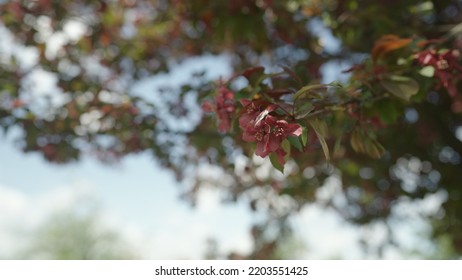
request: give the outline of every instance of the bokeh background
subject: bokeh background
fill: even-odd
[[[128,156],[117,162],[106,164],[88,154],[78,162],[59,165],[50,163],[38,154],[23,154],[15,141],[21,133],[19,129],[12,128],[2,139],[0,147],[0,258],[8,259],[219,259],[250,254],[255,248],[251,230],[254,224],[264,220],[264,213],[252,211],[248,199],[243,198],[236,202],[225,202],[226,192],[213,185],[200,189],[194,206],[182,196],[188,189],[176,180],[174,174],[158,165],[149,153]],[[338,182],[333,181],[318,191],[319,203],[306,206],[290,220],[294,231],[280,244],[275,257],[285,259],[398,259],[443,257],[446,251],[452,252],[450,244],[436,244],[431,241],[431,224],[426,218],[437,215],[442,202],[446,199],[444,194],[439,193],[416,202],[404,202],[397,208],[393,229],[397,244],[388,248],[381,247],[387,242],[388,230],[384,225],[379,223],[366,226],[355,226],[346,222],[336,211],[324,207],[322,202],[338,191]],[[168,75],[143,80],[134,86],[134,90],[141,92],[181,80],[187,80],[193,71],[204,70],[215,74],[209,78],[214,79],[230,74],[229,62],[225,56],[207,56],[184,61]],[[51,77],[39,76],[36,85],[43,88],[43,92],[48,92],[52,84]],[[201,170],[205,175],[220,180],[220,172],[209,167]],[[333,68],[325,72],[326,79],[338,77],[339,73]],[[3,40],[5,48],[14,48],[11,40],[9,45]],[[28,56],[19,51],[18,56]],[[264,162],[261,158],[253,158],[257,161]]]
[[[51,165],[38,155],[24,154],[16,149],[11,139],[4,139],[0,147],[2,158],[0,165],[0,258],[5,259],[196,259],[226,258],[232,253],[245,255],[253,250],[253,242],[250,230],[260,216],[249,208],[247,201],[224,204],[219,190],[215,188],[202,189],[199,195],[197,204],[194,208],[180,197],[182,189],[171,174],[155,165],[149,155],[131,156],[112,166],[106,166],[91,158],[85,159],[81,162],[62,166]],[[379,224],[365,227],[358,227],[347,223],[336,212],[314,204],[306,207],[291,219],[295,229],[293,235],[280,245],[278,252],[280,258],[289,259],[370,259],[384,258],[395,259],[416,259],[437,257],[442,245],[430,242],[431,225],[423,217],[437,213],[444,198],[438,195],[413,203],[401,203],[393,229],[399,246],[387,248],[380,254],[379,248],[386,238],[387,229]],[[330,191],[326,188],[320,196]],[[370,245],[364,248],[364,241]]]
[[[214,96],[216,81],[253,66],[263,65],[270,72],[279,71],[283,66],[302,78],[304,83],[350,82],[351,75],[344,71],[367,58],[375,40],[390,32],[405,36],[439,37],[451,30],[453,47],[461,49],[462,1],[314,1],[258,1],[154,1],[108,0],[104,1],[0,0],[0,193],[0,259],[330,259],[394,259],[461,258],[460,194],[462,123],[459,113],[451,112],[447,99],[436,97],[437,91],[421,93],[426,108],[393,101],[387,104],[399,126],[390,126],[382,136],[387,140],[392,155],[381,161],[355,155],[338,170],[344,177],[326,167],[320,147],[298,163],[289,161],[286,178],[275,172],[268,160],[248,155],[236,140],[216,132],[215,120],[204,117],[199,103]],[[416,144],[428,130],[424,109],[442,123],[431,135],[443,136],[423,147]],[[236,91],[249,85],[242,77],[232,85]],[[274,191],[276,185],[293,192],[280,195]]]

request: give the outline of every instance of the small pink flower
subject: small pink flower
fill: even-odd
[[[261,111],[254,108],[260,108],[261,103],[252,105],[253,101],[249,103],[245,102],[244,106],[252,109],[241,116],[240,123],[241,128],[244,128],[242,139],[247,142],[257,142],[255,154],[263,158],[267,156],[271,153],[276,153],[279,162],[283,165],[285,162],[284,156],[287,154],[281,146],[282,142],[289,136],[300,136],[302,132],[302,129],[300,125],[281,120],[268,114],[276,108],[276,104],[264,104],[265,109]],[[244,118],[245,122],[241,120]]]
[[[218,128],[219,131],[224,133],[229,131],[231,127],[231,120],[233,116],[235,111],[234,98],[234,93],[223,85],[221,85],[218,90],[218,94],[215,99],[215,102],[206,101],[202,104],[202,108],[204,112],[215,112],[217,115],[219,121]]]
[[[241,99],[240,102],[244,106],[242,110],[241,116],[239,119],[239,125],[241,129],[245,130],[249,124],[255,125],[255,123],[260,121],[268,114],[276,109],[278,105],[262,100],[253,101],[246,99]]]

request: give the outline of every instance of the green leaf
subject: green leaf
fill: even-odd
[[[315,98],[320,99],[324,97],[318,92],[316,91],[321,90],[325,90],[330,87],[333,87],[342,88],[342,85],[336,81],[335,81],[328,84],[320,84],[308,85],[303,87],[294,94],[294,100],[304,97],[311,98]]]
[[[314,90],[323,89],[325,89],[327,85],[323,84],[316,84],[314,85],[310,85],[302,87],[302,88],[295,93],[293,98],[295,100],[302,97],[317,98],[321,98],[322,96]]]
[[[397,65],[406,65],[409,61],[408,59],[402,58],[398,58],[397,63]]]
[[[326,122],[321,121],[318,119],[314,119],[309,122],[312,127],[315,131],[322,148],[326,159],[328,161],[330,161],[330,154],[329,149],[327,143],[325,139],[328,133],[328,130]]]
[[[385,148],[375,139],[375,136],[367,133],[363,130],[357,127],[351,134],[350,142],[352,147],[356,152],[369,155],[371,157],[377,159],[381,158],[385,152]]]
[[[250,85],[256,85],[261,76],[265,74],[264,73],[265,68],[261,66],[255,66],[257,67],[252,67],[245,70],[244,71],[242,74],[248,81]]]
[[[326,85],[332,87],[343,88],[343,86],[340,82],[336,81],[334,81]]]
[[[431,78],[435,75],[434,74],[435,70],[433,66],[429,65],[430,66],[426,66],[422,68],[419,72],[420,75]]]
[[[276,153],[271,153],[269,156],[271,164],[272,164],[274,168],[278,170],[282,173],[284,172],[284,165],[282,165],[279,161],[277,156]],[[291,147],[289,142],[286,138],[281,144],[282,149],[286,152],[286,155],[284,157],[284,161],[287,162],[290,157],[290,155]]]
[[[313,101],[317,100],[317,101],[325,99],[326,95],[321,92],[328,90],[329,87],[335,87],[340,88],[341,86],[338,82],[333,82],[329,84],[317,84],[305,86],[296,92],[293,97],[294,103],[294,110],[293,114],[296,119],[301,119],[309,115],[314,109]]]
[[[342,148],[342,147],[341,143],[343,138],[343,134],[338,137],[337,138],[334,145],[333,152],[333,157],[336,157],[337,154],[339,154],[339,152]]]
[[[319,135],[318,133],[317,135],[323,150],[325,157],[328,162],[330,161],[330,154],[329,149],[324,137]]]
[[[314,110],[314,106],[312,104],[309,99],[305,98],[299,98],[295,100],[294,105],[294,115],[295,119],[301,119],[305,117],[311,112]]]
[[[354,150],[359,153],[364,153],[365,149],[363,143],[363,138],[364,138],[360,130],[358,129],[354,129],[351,135],[350,142],[351,145]]]
[[[370,141],[366,141],[365,143],[366,153],[373,158],[378,159],[382,157],[385,152],[385,148],[375,139],[370,139]]]
[[[400,104],[392,101],[391,99],[386,99],[379,102],[377,103],[378,111],[380,115],[380,118],[384,123],[389,124],[395,123],[397,121],[401,114],[401,112],[399,108]]]
[[[314,109],[313,102],[320,102],[328,96],[324,93],[330,88],[341,88],[342,86],[337,82],[333,82],[329,84],[320,84],[304,86],[294,94],[294,110],[293,114],[296,119],[301,119],[309,115]]]
[[[301,136],[300,135],[301,139],[301,140],[303,147],[305,147],[307,143],[307,128],[304,126],[302,126],[303,130]]]
[[[372,103],[370,107],[366,109],[363,109],[363,114],[368,117],[373,117],[378,116],[383,123],[388,124],[392,124],[396,122],[402,113],[402,108],[403,104],[392,99],[388,98],[386,99],[378,100]]]
[[[449,37],[451,37],[459,34],[462,33],[462,23],[458,23],[460,24],[457,24],[452,28],[451,29],[446,36]]]
[[[324,137],[326,137],[328,133],[328,128],[326,122],[322,121],[317,118],[315,118],[309,122],[315,131],[317,133],[323,136]]]
[[[277,155],[275,153],[271,153],[269,156],[270,160],[271,163],[274,168],[278,170],[282,173],[284,172],[284,166],[280,164]]]
[[[303,151],[303,145],[302,145],[300,137],[294,136],[290,136],[289,135],[288,140],[292,146],[296,148],[297,150],[302,151]]]
[[[411,97],[418,93],[419,87],[418,83],[414,79],[407,77],[403,76],[391,75],[381,80],[381,83],[384,88],[392,94],[407,101],[409,101]]]
[[[284,157],[284,161],[286,162],[288,161],[290,157],[291,147],[289,142],[287,139],[285,140],[281,143],[281,146],[286,153],[286,155]]]

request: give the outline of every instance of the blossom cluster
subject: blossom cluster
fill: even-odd
[[[240,101],[244,107],[241,115],[239,119],[239,126],[244,132],[242,138],[244,141],[251,142],[257,142],[255,154],[262,157],[266,157],[271,153],[275,153],[281,166],[285,163],[285,158],[286,152],[281,146],[282,142],[290,136],[299,136],[302,134],[302,130],[301,126],[295,123],[288,123],[287,121],[269,114],[277,109],[277,105],[266,101],[253,101],[245,99]]]
[[[218,126],[218,130],[223,133],[228,132],[231,127],[232,118],[235,112],[234,93],[223,85],[221,85],[218,90],[218,93],[215,99],[215,104],[209,101],[203,102],[202,107],[203,111],[208,113],[211,112],[215,112],[217,115],[219,123]]]
[[[456,81],[462,78],[462,67],[458,61],[460,54],[459,50],[447,50],[438,52],[434,49],[428,49],[420,52],[416,54],[416,60],[423,66],[432,66],[434,69],[434,75],[439,81],[438,87],[442,86],[447,89],[448,93],[452,98],[456,98],[458,94],[458,90],[455,84]],[[461,98],[457,98],[458,100]]]
[[[247,142],[256,142],[256,147],[255,154],[263,158],[273,153],[275,153],[280,164],[284,165],[287,153],[282,146],[282,142],[290,136],[300,136],[302,133],[302,127],[296,123],[289,123],[280,115],[274,114],[279,105],[263,100],[253,100],[243,99],[239,101],[243,107],[239,117],[239,127],[243,130],[242,139]],[[202,107],[205,112],[215,112],[219,121],[218,128],[220,132],[228,132],[231,128],[231,123],[235,112],[234,93],[224,86],[220,86],[214,103],[207,101],[203,103]]]

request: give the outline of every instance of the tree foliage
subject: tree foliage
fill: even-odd
[[[54,214],[37,229],[31,233],[32,238],[31,242],[27,242],[26,248],[16,257],[23,259],[44,259],[67,260],[102,260],[133,259],[140,258],[133,251],[121,235],[113,229],[104,228],[101,224],[100,217],[95,211],[81,215],[72,209],[59,213]]]
[[[0,126],[5,130],[13,126],[22,128],[23,135],[18,140],[24,152],[40,152],[50,162],[63,163],[78,159],[83,154],[94,154],[108,162],[129,154],[147,151],[162,165],[191,186],[190,197],[200,187],[212,184],[221,186],[233,201],[243,196],[250,198],[252,209],[263,209],[268,215],[268,223],[259,227],[285,229],[288,217],[305,205],[319,200],[317,193],[332,177],[341,181],[342,204],[332,198],[322,203],[334,208],[349,221],[360,224],[388,219],[395,204],[403,199],[417,200],[438,192],[447,193],[447,200],[432,221],[435,235],[448,234],[456,251],[462,252],[461,160],[462,148],[462,96],[460,92],[462,33],[462,2],[455,0],[422,1],[310,0],[274,1],[270,0],[190,1],[141,0],[69,1],[36,0],[32,1],[5,1],[0,7],[1,23],[13,38],[16,45],[36,55],[25,64],[19,52],[3,53],[0,57]],[[231,59],[233,75],[209,82],[205,73],[197,73],[186,83],[156,90],[142,96],[134,94],[132,85],[144,78],[168,73],[176,63],[195,56],[224,54]],[[28,81],[35,71],[53,73],[56,83],[53,93],[44,98],[33,94],[35,88]],[[205,167],[212,167],[223,176],[217,181],[199,171]],[[337,83],[325,79],[331,71],[343,73],[345,78]],[[273,168],[258,157],[268,158]],[[209,113],[201,114],[199,105]],[[174,125],[181,121],[188,125]]]

